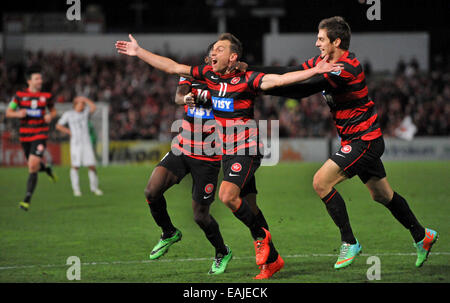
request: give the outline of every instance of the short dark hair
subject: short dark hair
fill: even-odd
[[[339,48],[344,50],[348,50],[350,45],[351,31],[349,24],[345,21],[343,17],[339,16],[335,16],[330,18],[324,19],[319,23],[318,29],[327,29],[327,35],[331,42],[334,42],[339,37],[341,41]]]
[[[27,68],[25,72],[25,79],[26,81],[31,79],[32,74],[41,73],[41,68],[38,66],[32,66],[28,68]]]
[[[218,41],[226,40],[230,41],[231,45],[231,51],[237,54],[238,56],[237,60],[238,60],[242,57],[243,49],[242,44],[240,41],[240,40],[230,33],[224,33],[219,36]]]

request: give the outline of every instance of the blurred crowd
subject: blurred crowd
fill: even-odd
[[[107,102],[110,106],[110,140],[154,139],[164,141],[170,140],[173,135],[170,130],[171,122],[183,116],[183,107],[175,105],[174,98],[178,80],[177,76],[167,75],[152,68],[142,61],[132,57],[116,55],[110,57],[88,56],[71,53],[54,53],[28,52],[25,66],[41,65],[45,83],[43,90],[52,92],[55,102],[62,103],[71,102],[75,95],[84,95],[98,102]],[[423,72],[414,60],[407,63],[400,61],[395,73],[379,75],[372,73],[369,62],[365,64],[370,97],[375,101],[383,133],[387,136],[394,136],[406,118],[416,127],[415,136],[433,136],[450,135],[450,72],[448,68],[434,68],[429,72]],[[276,119],[280,121],[280,137],[331,137],[337,135],[327,106],[320,93],[300,100],[260,95],[255,102],[255,119]],[[8,102],[17,90],[25,87],[22,70],[15,68],[7,69],[4,61],[0,57],[0,102]],[[201,64],[201,55],[174,59],[190,65]],[[53,131],[52,139],[58,140],[60,135]],[[290,65],[302,63],[291,60]]]

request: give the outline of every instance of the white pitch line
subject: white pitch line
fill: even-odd
[[[150,260],[118,261],[113,261],[107,262],[103,261],[97,262],[87,262],[81,263],[82,266],[103,265],[126,264],[160,263],[171,262],[181,262],[204,261],[212,260],[215,258],[186,258],[172,259]],[[40,265],[20,265],[4,266],[0,267],[0,270],[21,269],[36,268],[41,267],[46,268],[61,267],[65,267],[70,265],[62,264],[42,264]],[[301,258],[324,257],[336,257],[338,254],[296,254],[294,255],[283,255],[283,258]],[[415,256],[417,253],[375,253],[373,254],[361,254],[361,256]],[[245,256],[241,257],[233,257],[235,260],[252,259],[255,257],[253,256]],[[429,255],[450,255],[450,252],[436,252]]]

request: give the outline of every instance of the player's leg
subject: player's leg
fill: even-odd
[[[206,237],[215,249],[215,258],[208,274],[220,274],[225,271],[228,263],[232,257],[231,249],[225,244],[217,222],[214,217],[210,214],[210,206],[214,201],[220,167],[220,161],[204,161],[188,157],[184,158],[189,166],[193,182],[192,187],[192,204],[194,220],[203,231]]]
[[[71,161],[70,178],[74,197],[79,197],[83,194],[82,193],[80,189],[79,174],[79,169],[82,165],[81,156],[81,150],[82,146],[79,144],[70,143],[70,157]]]
[[[80,197],[82,194],[80,189],[79,176],[79,166],[73,166],[72,164],[70,171],[70,177],[73,194],[76,197]]]
[[[241,190],[245,185],[253,176],[260,164],[260,158],[248,156],[228,156],[224,155],[222,160],[224,177],[219,190],[219,198],[233,213],[236,217],[248,227],[254,240],[256,259],[257,266],[266,263],[270,250],[269,243],[271,239],[270,232],[261,226],[261,222],[257,219],[245,197],[240,197]]]
[[[193,211],[194,215],[194,219],[197,224],[204,232],[206,237],[211,244],[215,249],[215,255],[213,263],[209,271],[209,274],[219,274],[224,273],[229,262],[232,258],[232,252],[230,248],[225,244],[222,236],[217,222],[214,217],[210,213],[210,204],[202,204],[197,202],[193,200],[192,203]]]
[[[324,203],[329,214],[340,230],[342,243],[338,259],[334,266],[337,269],[345,267],[353,263],[354,259],[361,251],[361,246],[353,234],[350,223],[345,203],[341,195],[334,187],[341,182],[365,171],[367,167],[373,159],[379,158],[381,154],[376,151],[372,153],[372,141],[355,140],[349,144],[344,146],[330,157],[317,172],[314,177],[313,184],[314,189]]]
[[[44,172],[47,174],[51,181],[56,182],[57,180],[58,179],[51,166],[44,163],[43,158],[45,151],[46,145],[46,141],[44,140],[40,140],[35,144],[37,144],[36,153],[37,156],[40,157],[40,163],[39,172]]]
[[[103,195],[103,193],[99,188],[98,183],[98,177],[97,173],[96,168],[94,165],[90,165],[89,167],[88,165],[88,176],[90,185],[90,189],[95,195],[99,196]]]
[[[172,223],[169,215],[167,211],[167,203],[164,196],[165,191],[175,184],[179,183],[186,173],[185,163],[183,161],[181,156],[175,156],[173,153],[169,152],[154,169],[145,189],[145,196],[152,216],[156,223],[162,229],[162,234],[159,241],[152,250],[150,254],[150,259],[156,259],[165,254],[171,245],[181,240],[182,234]]]
[[[274,274],[282,269],[284,265],[284,261],[279,254],[274,245],[272,240],[269,241],[270,252],[268,257],[266,263],[260,266],[261,271],[258,275],[253,278],[257,279],[267,279],[274,275]],[[244,187],[241,192],[241,196],[243,196],[249,204],[252,210],[256,216],[256,218],[260,225],[269,231],[269,227],[267,222],[261,210],[258,206],[256,200],[257,194],[256,181],[254,176]]]
[[[22,209],[27,210],[28,210],[31,203],[31,199],[37,184],[38,180],[38,173],[40,165],[40,157],[36,156],[37,155],[30,154],[28,158],[27,165],[28,163],[28,176],[26,188],[26,192],[25,196],[23,200],[19,205]]]
[[[339,229],[341,234],[341,240],[346,243],[353,244],[357,244],[351,227],[345,203],[342,197],[334,187],[337,184],[347,179],[347,176],[343,173],[341,168],[332,160],[328,159],[316,173],[313,179],[313,187],[319,197],[324,203],[329,214]]]
[[[28,210],[30,205],[32,196],[36,187],[38,180],[38,174],[40,167],[41,158],[45,149],[45,145],[38,141],[23,143],[22,144],[27,162],[28,171],[29,175],[28,176],[26,188],[26,193],[24,199],[19,204],[20,208],[24,210]]]
[[[417,250],[417,255],[416,266],[419,267],[425,262],[430,252],[431,248],[438,238],[438,233],[431,229],[423,227],[419,222],[410,208],[406,200],[399,194],[393,191],[386,177],[381,178],[377,177],[372,177],[365,183],[374,201],[378,202],[385,206],[391,213],[405,228],[409,230],[414,241],[414,245]]]
[[[103,195],[103,193],[99,188],[98,183],[98,177],[96,169],[96,160],[92,145],[90,141],[88,141],[87,144],[83,144],[80,149],[81,154],[80,157],[81,162],[83,165],[88,167],[88,176],[90,187],[91,193],[92,191],[95,195],[99,196]]]

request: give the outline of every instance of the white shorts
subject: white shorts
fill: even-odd
[[[96,161],[94,152],[91,144],[82,144],[84,145],[76,144],[71,144],[70,146],[71,160],[71,164],[73,167],[90,166],[94,166],[96,165]]]

